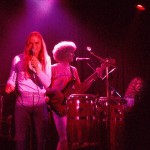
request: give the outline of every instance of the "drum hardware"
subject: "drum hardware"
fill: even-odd
[[[109,108],[107,107],[113,108],[113,112],[115,112],[115,114],[120,114],[120,115],[124,113],[125,109],[124,111],[125,105],[127,101],[119,97],[113,97],[115,96],[111,97],[110,96],[110,100],[108,103],[107,97],[101,97],[97,100],[96,105],[97,113],[101,114],[101,113],[109,115],[108,114],[107,109]],[[110,116],[112,113],[112,109],[110,112]]]
[[[110,70],[109,68],[108,75],[110,74],[115,70],[117,69],[115,68],[111,68]],[[102,78],[103,81],[106,77],[106,75],[103,75]]]
[[[69,119],[80,120],[96,120],[97,119],[96,116],[80,116],[82,117],[78,116],[74,116],[76,117],[68,117]]]
[[[113,90],[109,84],[109,74],[111,74],[117,68],[115,64],[116,64],[116,60],[114,59],[110,59],[108,58],[104,59],[96,55],[91,51],[91,47],[87,47],[87,52],[88,50],[90,54],[94,56],[100,60],[102,66],[105,65],[106,65],[106,69],[104,75],[102,72],[101,78],[102,80],[106,79],[106,101],[100,101],[102,102],[96,101],[96,117],[99,119],[96,119],[100,122],[105,122],[107,130],[106,135],[107,133],[107,139],[108,149],[111,150],[112,150],[113,145],[116,145],[115,140],[114,142],[115,137],[114,133],[115,133],[114,127],[115,129],[117,121],[120,122],[122,122],[124,115],[124,106],[125,102],[119,99],[119,101],[115,99],[111,99],[112,94],[113,96],[114,94],[114,93],[121,98],[121,96],[113,87]],[[110,89],[112,93],[111,92],[111,96],[110,95]],[[94,70],[92,67],[91,68]]]
[[[72,94],[67,98],[68,109],[69,107],[67,117],[68,117],[67,122],[68,140],[69,148],[70,150],[75,149],[88,148],[94,146],[98,146],[99,142],[99,139],[97,134],[94,133],[100,133],[99,130],[98,122],[96,114],[96,107],[95,103],[96,99],[96,96],[91,94]]]
[[[109,85],[110,91],[111,91],[110,94],[111,96],[115,96],[115,95],[120,97],[121,99],[122,97],[117,90],[113,87]]]
[[[110,96],[110,98],[108,101],[107,97],[101,97],[97,98],[96,103],[96,109],[97,117],[98,119],[101,132],[100,139],[103,140],[106,138],[105,143],[104,147],[105,145],[109,146],[108,150],[110,150],[114,149],[114,146],[116,149],[117,141],[117,137],[123,132],[124,128],[124,122],[125,112],[126,100],[117,96]],[[108,142],[110,143],[107,143]]]

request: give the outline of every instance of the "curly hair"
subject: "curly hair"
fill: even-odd
[[[60,42],[54,46],[54,48],[52,52],[53,53],[53,57],[56,62],[63,62],[61,61],[65,60],[66,56],[66,54],[69,50],[69,52],[72,51],[74,52],[77,48],[74,42],[68,41],[62,41]]]
[[[125,93],[125,94],[124,98],[125,97],[135,98],[135,96],[140,95],[142,91],[144,84],[144,80],[140,77],[137,77],[133,78],[129,84]],[[136,87],[137,84],[141,83],[139,84],[141,84],[140,87],[139,91],[137,91],[135,87]]]

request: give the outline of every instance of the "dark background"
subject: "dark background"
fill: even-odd
[[[92,52],[101,58],[112,58],[116,60],[117,69],[109,76],[109,83],[123,96],[128,84],[133,77],[140,76],[144,79],[147,84],[149,83],[150,69],[149,70],[150,62],[150,0],[54,0],[13,0],[1,0],[0,3],[0,74],[0,88],[3,89],[8,79],[12,60],[15,55],[23,52],[25,41],[28,34],[33,31],[38,31],[42,34],[47,46],[47,49],[52,59],[52,63],[54,63],[51,52],[55,44],[64,40],[70,40],[75,42],[78,48],[76,52],[76,57],[90,57],[95,67],[95,68],[101,65],[100,61],[86,50],[87,46],[91,46]],[[148,125],[144,126],[149,121],[148,117],[143,118],[143,116],[147,116],[149,109],[149,94],[147,89],[147,94],[145,98],[147,101],[143,107],[136,113],[143,119],[136,122],[140,125],[136,127],[140,134],[139,126],[143,126],[145,129],[142,136],[149,131]],[[73,63],[78,69],[81,80],[82,81],[94,72],[88,65],[86,61],[80,61],[78,62],[74,61]],[[87,92],[102,96],[106,96],[106,84],[105,80],[98,79]],[[42,5],[43,2],[54,2],[50,6],[47,12],[42,13],[38,7],[42,7],[46,11],[46,5]],[[145,11],[139,11],[135,8],[138,3],[145,5]],[[133,134],[130,138],[138,136]],[[148,135],[145,139],[149,139]],[[5,110],[8,111],[8,106]],[[37,7],[37,1],[39,5]],[[138,114],[142,112],[142,115]],[[134,123],[132,123],[134,129]],[[91,61],[89,61],[90,65]]]

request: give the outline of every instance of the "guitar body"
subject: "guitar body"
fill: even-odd
[[[47,103],[51,110],[52,110],[58,115],[63,117],[63,116],[67,115],[68,109],[67,105],[65,104],[60,103],[59,100],[54,101],[54,100],[51,101],[50,99],[48,103]]]
[[[81,85],[75,88],[74,87],[75,80],[71,80],[61,92],[64,96],[63,100],[62,98],[61,100],[60,97],[56,95],[55,97],[55,95],[47,94],[47,95],[49,98],[50,99],[48,103],[53,111],[60,116],[64,116],[67,115],[68,108],[67,103],[66,101],[69,95],[74,94],[84,94],[89,88],[98,77],[100,77],[101,74],[104,69],[104,67],[100,67],[98,73],[97,71],[95,72],[91,75],[85,80],[84,81]]]
[[[68,105],[67,107],[66,101],[68,96],[73,93],[74,89],[73,87],[74,87],[75,80],[72,80],[68,82],[68,83],[62,91],[61,93],[64,95],[63,99],[60,98],[59,95],[49,94],[46,95],[49,97],[49,101],[47,103],[49,107],[50,105],[50,109],[52,109],[56,114],[60,116],[64,116],[67,115]]]

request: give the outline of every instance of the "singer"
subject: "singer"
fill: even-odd
[[[46,136],[45,133],[48,126],[48,116],[47,105],[45,99],[45,95],[46,89],[51,83],[51,61],[50,57],[47,52],[46,46],[43,38],[40,33],[35,31],[36,32],[31,32],[27,38],[23,54],[20,54],[14,57],[10,73],[5,90],[6,94],[17,90],[17,97],[15,107],[15,132],[16,150],[28,150],[31,148],[27,144],[28,139],[27,135],[31,135],[27,133],[33,129],[34,129],[36,142],[34,149],[42,150],[46,148],[44,148]],[[30,126],[30,130],[29,129]]]

